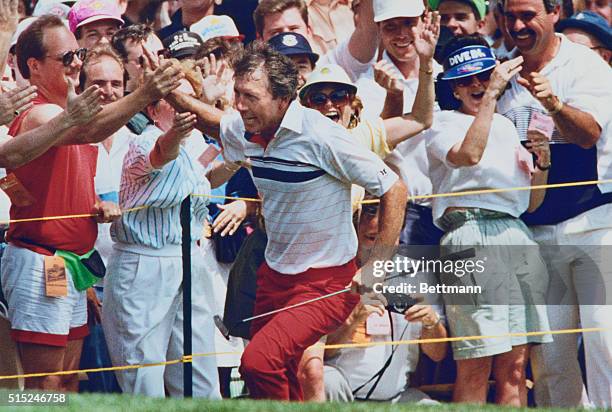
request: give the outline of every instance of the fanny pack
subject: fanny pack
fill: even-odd
[[[92,286],[105,276],[106,269],[103,261],[98,251],[94,249],[81,256],[69,251],[57,250],[55,251],[55,255],[63,258],[66,265],[72,275],[74,286],[79,291],[84,291]]]

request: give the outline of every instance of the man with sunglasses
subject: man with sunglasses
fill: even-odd
[[[12,336],[19,348],[25,373],[48,372],[77,369],[83,338],[88,332],[84,289],[91,284],[93,266],[85,266],[82,260],[91,257],[97,234],[96,219],[69,219],[11,224],[8,235],[9,244],[3,257],[2,274],[5,291],[11,305]],[[93,190],[97,150],[91,143],[100,142],[119,129],[137,112],[151,102],[162,98],[177,86],[181,78],[180,71],[173,63],[167,62],[154,72],[147,75],[143,85],[129,96],[105,106],[91,122],[65,131],[56,144],[41,156],[25,165],[10,171],[22,187],[25,194],[21,203],[12,202],[11,219],[92,213],[98,214],[98,221],[106,222],[118,217],[121,213],[115,204],[98,201]],[[57,16],[42,16],[22,33],[17,43],[18,66],[23,76],[38,88],[38,95],[31,109],[20,114],[12,123],[10,133],[18,139],[30,130],[46,124],[65,107],[67,97],[73,93],[82,64],[76,39]],[[26,388],[61,391],[76,391],[78,378],[74,375],[66,377],[51,376],[26,379]],[[57,252],[70,259],[55,261],[59,268],[64,263],[64,279],[55,290],[49,288],[49,281],[45,282],[44,265]]]
[[[541,406],[576,407],[590,402],[599,407],[612,407],[612,309],[610,297],[612,290],[612,263],[606,246],[612,244],[612,184],[593,186],[578,186],[548,190],[543,203],[537,211],[523,215],[523,220],[530,226],[536,240],[543,246],[542,250],[550,270],[563,279],[568,289],[565,296],[547,306],[551,330],[562,329],[600,327],[608,331],[583,334],[588,392],[587,399],[577,358],[577,341],[575,336],[558,336],[551,344],[534,348],[532,361],[535,381],[536,402]],[[512,78],[509,87],[498,102],[497,111],[514,122],[522,140],[526,140],[534,118],[544,118],[553,128],[551,139],[551,165],[548,179],[551,184],[608,179],[612,177],[612,142],[609,129],[603,129],[609,119],[612,93],[607,85],[612,84],[612,74],[609,66],[597,53],[571,41],[564,35],[554,33],[560,14],[559,2],[554,0],[505,0],[503,6],[505,28],[525,61],[519,78]],[[593,296],[607,296],[600,300]]]

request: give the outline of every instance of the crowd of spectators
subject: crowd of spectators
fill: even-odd
[[[612,126],[612,35],[610,2],[595,0],[0,0],[0,254],[0,315],[5,318],[14,354],[24,373],[47,373],[85,368],[147,364],[181,359],[184,348],[181,201],[191,195],[192,352],[219,354],[193,358],[193,396],[215,399],[246,396],[256,399],[323,401],[453,402],[552,407],[612,407],[612,253]],[[105,392],[180,397],[184,393],[181,363],[111,372],[44,376],[25,379],[25,389]],[[377,293],[370,276],[376,263],[412,250],[411,259],[443,259],[469,250],[493,267],[480,276],[425,270],[411,276],[387,270],[386,290],[433,285],[472,285],[504,292],[493,301],[473,295],[469,303],[452,293],[400,294]],[[246,278],[254,285],[254,319],[246,336],[229,336],[213,320],[248,304],[235,298],[233,283]],[[582,327],[597,331],[555,335],[547,332]],[[388,342],[432,338],[443,340],[409,345]],[[464,191],[462,196],[429,196]],[[11,374],[1,361],[0,376]],[[398,296],[411,304],[392,304]],[[238,394],[232,383],[245,382]],[[447,342],[446,337],[473,337]]]

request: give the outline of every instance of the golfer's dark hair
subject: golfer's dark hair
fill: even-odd
[[[293,100],[296,98],[298,86],[298,71],[294,63],[287,57],[276,51],[266,43],[261,41],[254,41],[243,50],[232,56],[231,65],[234,69],[236,78],[247,76],[259,69],[263,70],[267,77],[269,85],[269,89],[274,99],[283,98]]]
[[[44,42],[44,30],[57,27],[66,27],[61,19],[54,15],[43,15],[36,20],[26,29],[19,36],[16,46],[17,65],[20,72],[25,79],[30,79],[30,71],[27,63],[28,59],[33,58],[40,60],[44,58],[47,52]]]
[[[461,102],[453,96],[453,81],[441,80],[441,75],[439,75],[435,85],[436,97],[439,107],[443,110],[456,110],[461,106]],[[490,46],[481,34],[473,34],[454,38],[444,47],[442,55],[444,56],[444,61],[446,61],[447,57],[456,51],[468,46],[478,45],[488,47]]]
[[[153,28],[147,24],[139,23],[122,28],[115,33],[111,41],[112,46],[126,63],[128,56],[127,57],[126,41],[131,40],[136,42],[141,41],[146,41],[149,36],[154,33]]]
[[[542,0],[546,11],[548,13],[552,13],[557,6],[561,4],[561,0]],[[502,3],[502,8],[505,7],[505,4],[507,0],[503,0]]]

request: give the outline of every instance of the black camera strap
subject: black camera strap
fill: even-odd
[[[353,396],[366,386],[371,382],[375,380],[374,384],[372,386],[367,393],[365,398],[354,398],[356,399],[365,401],[369,400],[374,391],[382,378],[382,377],[390,365],[394,355],[399,346],[400,345],[393,345],[392,351],[384,364],[379,371],[364,383],[352,391]],[[391,312],[387,311],[389,316],[391,328],[391,339],[394,340],[394,330],[392,316]],[[407,323],[402,332],[398,340],[402,340],[410,324]]]

